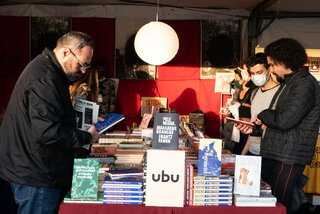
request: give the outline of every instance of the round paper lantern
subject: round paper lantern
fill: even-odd
[[[163,22],[153,21],[145,25],[137,32],[134,43],[135,50],[138,56],[144,61],[152,65],[160,65],[164,64],[168,62],[177,54],[179,46],[179,40],[177,35],[173,28]]]

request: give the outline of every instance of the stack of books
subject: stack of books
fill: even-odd
[[[232,205],[232,195],[233,183],[233,179],[230,175],[212,176],[205,176],[195,175],[194,177],[193,192],[194,190],[193,201],[193,205],[198,206],[221,206]]]
[[[113,178],[109,176],[106,176],[103,182],[103,186],[102,187],[104,191],[104,195],[103,202],[105,204],[141,204],[143,203],[143,199],[142,180],[143,176],[139,175],[140,176],[126,176]]]
[[[275,207],[276,205],[277,200],[276,197],[271,194],[271,192],[267,192],[261,191],[260,194],[260,196],[247,196],[236,194],[234,196],[234,202],[235,206],[246,206],[255,207],[259,206],[260,207]]]

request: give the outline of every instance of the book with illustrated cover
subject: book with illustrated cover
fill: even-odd
[[[320,57],[308,57],[309,63],[309,71],[312,72],[319,72],[320,70]]]
[[[260,195],[261,175],[261,156],[238,155],[236,155],[236,156],[235,170],[234,177],[234,194],[247,195],[258,196]]]
[[[97,198],[98,184],[98,176],[100,164],[98,159],[75,159],[74,161],[74,165],[72,181],[71,198]]]
[[[198,170],[198,175],[213,176],[220,176],[221,174],[221,164],[222,144],[222,140],[220,139],[200,139],[199,153]]]
[[[124,119],[124,115],[120,114],[113,113],[108,113],[104,118],[103,117],[104,121],[100,121],[94,124],[98,133],[101,134],[116,124]]]
[[[179,125],[179,114],[173,113],[159,113],[155,115],[154,120],[153,136],[152,143],[152,149],[157,149],[178,150]]]

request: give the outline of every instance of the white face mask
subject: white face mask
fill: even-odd
[[[244,81],[248,81],[249,80],[249,76],[247,71],[245,70],[241,70],[241,76]]]
[[[267,78],[265,74],[260,74],[262,75],[252,75],[251,80],[252,78],[252,80],[255,85],[261,87],[259,86],[264,86],[267,82],[270,76],[270,74],[268,78]]]

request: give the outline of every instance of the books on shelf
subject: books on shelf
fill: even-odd
[[[120,114],[113,113],[108,113],[104,118],[103,117],[104,121],[100,121],[94,124],[98,133],[101,134],[116,124],[124,119],[124,115]]]
[[[236,155],[235,171],[234,176],[234,194],[246,195],[259,196],[260,192],[261,178],[261,156]]]
[[[199,153],[198,170],[198,175],[215,176],[220,176],[221,174],[221,164],[222,144],[222,140],[220,139],[200,139]]]

